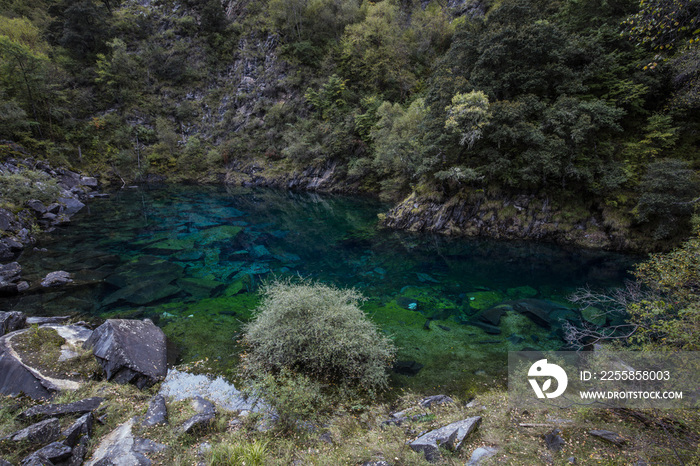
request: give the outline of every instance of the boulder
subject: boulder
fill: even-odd
[[[489,458],[495,455],[498,451],[498,449],[494,447],[479,447],[473,452],[466,466],[475,466],[481,463],[481,461]]]
[[[132,430],[135,420],[133,418],[118,427],[104,438],[102,440],[90,460],[85,463],[86,466],[115,466],[119,465],[140,466],[150,466],[151,462],[145,454],[161,451],[168,447],[146,439],[142,439],[134,436]]]
[[[164,396],[160,394],[157,394],[151,399],[145,416],[142,422],[142,426],[149,427],[160,424],[168,424],[167,415],[167,409]]]
[[[23,394],[33,399],[50,399],[58,391],[58,387],[51,381],[43,377],[24,364],[18,357],[16,353],[11,346],[11,340],[8,341],[15,333],[0,338],[0,393],[11,396],[15,396]]]
[[[503,305],[498,305],[485,310],[481,311],[477,316],[480,320],[486,323],[497,327],[500,323],[501,317],[512,308],[508,305],[501,304]]]
[[[203,413],[197,414],[193,416],[186,420],[180,428],[181,433],[190,433],[195,432],[201,429],[206,429],[211,423],[215,417],[215,412],[211,412],[209,413]]]
[[[44,445],[53,442],[59,438],[60,434],[60,421],[56,418],[51,418],[31,425],[26,428],[6,436],[3,440],[15,442],[21,442],[26,441],[33,444]]]
[[[17,241],[12,238],[4,238],[0,240],[0,262],[5,262],[14,260],[24,248],[24,245]]]
[[[38,460],[48,460],[50,465],[70,458],[72,452],[72,448],[60,442],[53,442],[30,455],[21,461],[21,465],[32,464],[38,464],[31,462]],[[32,457],[38,457],[36,459]]]
[[[25,202],[26,206],[36,213],[38,215],[42,215],[46,213],[47,211],[47,207],[40,201],[35,199]]]
[[[42,280],[41,285],[44,287],[55,287],[64,285],[73,282],[71,274],[65,271],[55,271],[47,274],[45,278]]]
[[[547,329],[551,327],[553,320],[550,314],[557,310],[566,309],[564,306],[545,300],[531,299],[523,299],[513,303],[513,308],[518,312],[524,315],[540,326]]]
[[[18,227],[18,223],[16,221],[15,215],[9,211],[5,209],[0,208],[0,231],[17,231]]]
[[[62,213],[70,217],[82,209],[86,205],[77,199],[70,197],[62,197],[57,200],[63,205]]]
[[[407,361],[397,360],[392,367],[392,371],[401,375],[414,376],[425,366],[415,361]]]
[[[22,269],[20,265],[16,262],[12,262],[4,265],[0,265],[0,295],[9,295],[17,293],[17,284],[20,280],[20,276]]]
[[[98,186],[98,182],[97,178],[84,176],[80,178],[80,184],[87,187],[92,188],[97,188]]]
[[[64,323],[71,319],[71,316],[52,316],[50,317],[27,317],[26,322],[27,325],[36,325],[41,326],[47,324],[59,324]]]
[[[84,436],[91,437],[92,435],[94,419],[92,412],[88,412],[79,418],[61,433],[65,438],[63,443],[73,448],[80,443],[80,441]]]
[[[34,406],[20,413],[19,417],[26,419],[35,418],[55,417],[65,415],[73,415],[78,414],[83,415],[91,412],[97,409],[104,400],[104,398],[98,397],[93,397],[70,403],[64,404],[51,404]]]
[[[435,396],[430,396],[423,399],[419,402],[420,406],[424,408],[429,408],[433,406],[433,405],[452,404],[455,402],[451,397],[444,395],[433,395]]]
[[[221,377],[213,378],[203,375],[189,373],[171,369],[168,374],[160,389],[160,394],[178,401],[190,398],[201,397],[211,401],[222,408],[229,411],[258,412],[268,408],[260,400],[253,397],[246,397],[231,384],[226,381]]]
[[[3,311],[0,311],[0,337],[8,333],[21,329],[25,327],[27,318],[22,312],[16,311],[7,312]]]
[[[439,460],[440,456],[439,448],[444,447],[451,451],[458,451],[466,437],[478,427],[482,420],[482,416],[474,416],[448,425],[429,432],[421,436],[409,444],[410,448],[417,452],[423,452],[427,461],[434,462]]]
[[[501,335],[501,330],[499,327],[479,321],[474,320],[470,320],[463,323],[477,327],[483,330],[488,334],[497,335]]]
[[[166,341],[164,333],[150,321],[144,321],[120,319],[109,319],[94,331],[90,337],[85,343],[84,347],[92,350],[105,371],[107,379],[122,383],[133,383],[140,389],[150,386],[164,379],[167,373],[167,360]]]
[[[545,443],[548,449],[554,451],[558,451],[562,449],[566,443],[561,435],[561,431],[559,429],[555,429],[549,433],[544,435]]]
[[[90,438],[88,435],[82,435],[75,446],[72,447],[72,454],[69,460],[65,464],[65,466],[79,466],[83,465],[85,457],[88,451]]]

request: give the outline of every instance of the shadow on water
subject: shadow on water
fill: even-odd
[[[258,300],[255,290],[262,279],[298,275],[342,286],[358,287],[368,299],[363,308],[399,346],[399,362],[392,377],[394,386],[422,390],[480,390],[505,380],[507,350],[562,348],[561,322],[582,320],[582,314],[565,300],[577,287],[607,288],[621,285],[636,258],[607,252],[565,248],[543,243],[462,239],[377,229],[377,215],[388,207],[371,199],[254,189],[216,187],[162,186],[118,191],[110,199],[96,200],[69,225],[43,237],[37,247],[22,257],[25,278],[36,285],[48,271],[65,270],[74,274],[75,283],[67,288],[44,290],[34,285],[30,294],[0,301],[0,308],[20,310],[32,315],[78,313],[98,317],[152,318],[180,349],[183,362],[207,358],[214,368],[230,375],[238,357],[237,339],[243,322],[249,320]]]

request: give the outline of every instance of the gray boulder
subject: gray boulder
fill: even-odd
[[[97,188],[98,186],[98,181],[96,178],[92,177],[83,176],[80,180],[80,184],[87,187],[92,188]]]
[[[32,444],[43,445],[53,442],[59,438],[60,434],[60,421],[56,418],[51,418],[32,425],[31,425],[26,428],[6,436],[3,440],[15,442],[28,442]]]
[[[0,311],[0,337],[8,333],[24,328],[26,324],[26,316],[22,312],[16,311],[7,312],[3,311]]]
[[[31,200],[30,200],[25,203],[30,209],[39,215],[42,215],[47,212],[47,208],[41,201],[35,199]]]
[[[15,215],[11,212],[5,209],[0,209],[0,231],[17,231],[18,227],[18,222],[17,224]]]
[[[466,466],[476,466],[484,460],[493,456],[498,452],[498,449],[494,447],[478,447],[472,454],[469,461],[468,461]]]
[[[17,293],[17,283],[19,282],[22,269],[20,265],[16,262],[3,265],[0,265],[0,295],[11,295]]]
[[[92,436],[94,417],[93,412],[88,412],[79,418],[61,433],[65,438],[63,443],[73,448],[80,443],[80,439],[85,436],[90,437]]]
[[[103,439],[95,451],[91,459],[84,464],[87,466],[150,466],[151,462],[145,454],[159,452],[168,447],[146,439],[141,439],[133,435],[132,430],[135,420],[133,418],[118,427]]]
[[[61,286],[73,282],[71,274],[65,271],[55,271],[47,274],[45,278],[42,280],[41,285],[44,287],[52,287]]]
[[[16,354],[11,347],[11,341],[7,341],[15,334],[11,334],[0,338],[0,393],[7,395],[14,396],[24,394],[33,399],[51,399],[58,389],[55,385],[32,370],[17,358]]]
[[[474,416],[448,425],[429,432],[421,436],[409,444],[410,448],[417,452],[423,452],[427,461],[434,462],[439,460],[440,456],[439,448],[444,447],[451,451],[458,451],[461,447],[465,438],[479,426],[482,420],[482,416]]]
[[[454,400],[450,397],[445,395],[436,395],[430,396],[425,398],[421,400],[419,404],[424,408],[428,408],[434,406],[432,405],[453,404]]]
[[[21,461],[22,466],[29,464],[37,464],[36,460],[48,460],[50,465],[70,458],[72,452],[72,448],[60,442],[54,442],[38,450]]]
[[[107,379],[120,383],[132,383],[141,389],[152,385],[164,379],[167,373],[167,362],[166,341],[164,333],[149,320],[144,321],[120,319],[109,319],[94,331],[84,345],[86,349],[91,349],[106,373]]]
[[[142,426],[149,427],[160,424],[167,424],[167,409],[164,396],[160,394],[157,394],[150,400],[147,412],[142,422]]]
[[[63,205],[63,209],[62,213],[64,213],[68,216],[72,216],[83,208],[85,204],[74,198],[67,197],[59,198],[59,202]]]
[[[70,403],[59,404],[38,405],[30,408],[19,414],[19,417],[24,419],[35,418],[53,417],[57,416],[66,415],[84,414],[92,412],[98,408],[104,399],[100,397],[93,397]]]

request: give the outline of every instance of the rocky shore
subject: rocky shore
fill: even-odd
[[[22,269],[17,260],[25,248],[32,247],[36,242],[36,235],[42,232],[51,232],[57,227],[65,225],[71,221],[71,217],[85,207],[87,201],[92,197],[106,196],[98,192],[99,184],[96,178],[82,175],[65,168],[53,168],[48,163],[28,158],[7,158],[0,163],[0,175],[7,180],[12,176],[21,176],[29,172],[34,176],[42,176],[42,181],[36,181],[34,185],[51,184],[53,189],[50,202],[33,199],[25,200],[23,205],[16,206],[12,209],[0,207],[0,296],[10,296],[29,289],[30,284],[22,279]],[[57,271],[44,278],[41,284],[44,288],[67,283],[71,279],[65,272]]]

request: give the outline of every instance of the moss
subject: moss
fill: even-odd
[[[502,301],[502,297],[499,293],[492,291],[479,291],[477,292],[472,292],[467,294],[467,299],[469,300],[469,304],[471,308],[481,310],[487,309]]]

